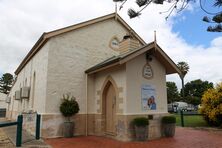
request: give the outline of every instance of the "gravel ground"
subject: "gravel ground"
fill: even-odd
[[[3,148],[14,148],[15,147],[10,140],[3,130],[3,129],[0,128],[0,147]]]

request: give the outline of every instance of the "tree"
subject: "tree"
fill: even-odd
[[[182,85],[182,98],[184,101],[184,95],[185,97],[184,92],[184,78],[187,73],[188,73],[189,69],[189,65],[185,62],[178,62],[178,64],[177,65],[181,72],[181,74],[179,75],[181,79]]]
[[[221,126],[222,128],[222,83],[219,84],[215,87],[217,88],[212,88],[207,90],[204,94],[202,98],[202,100],[201,104],[202,108],[200,109],[200,113],[204,114],[204,117],[207,122],[211,125],[217,126]]]
[[[221,26],[222,20],[222,11],[218,12],[211,12],[205,9],[203,5],[202,0],[200,0],[200,6],[204,12],[205,12],[210,15],[212,15],[212,17],[204,16],[203,19],[204,22],[210,23],[213,24],[211,23],[217,24],[213,26],[211,25],[207,28],[207,31],[212,32],[222,32],[222,24]],[[214,2],[213,6],[216,7],[221,7],[222,5],[222,0],[214,0]]]
[[[9,73],[5,73],[5,75],[4,73],[0,79],[0,92],[7,94],[8,94],[11,88],[13,81],[13,75]]]
[[[159,4],[163,5],[165,1],[172,4],[166,12],[161,12],[164,13],[168,13],[167,17],[166,15],[166,21],[168,18],[175,9],[178,12],[176,13],[180,12],[186,8],[190,2],[194,2],[197,0],[136,0],[136,4],[141,8],[139,11],[135,11],[134,9],[128,9],[128,14],[130,18],[134,18],[141,15],[141,12],[148,6],[153,3],[155,4]],[[209,17],[205,16],[203,19],[203,21],[211,23],[212,22],[217,23],[217,25],[212,27],[213,26],[209,26],[207,30],[207,31],[214,32],[222,32],[222,24],[221,26],[222,20],[222,11],[220,11],[215,13],[209,12],[205,7],[207,1],[208,3],[208,5],[214,5],[212,6],[221,8],[222,6],[222,0],[207,0],[209,1],[203,0],[199,0],[200,8],[205,12],[208,14],[213,15],[213,18],[211,22],[211,19]],[[126,0],[112,0],[115,2],[121,2],[120,9],[124,6],[123,5],[128,1]]]
[[[201,103],[201,99],[205,91],[206,91],[211,88],[213,88],[213,84],[212,82],[204,81],[200,80],[202,79],[199,79],[191,81],[187,83],[186,82],[184,89],[185,97],[188,103],[195,105],[197,105]]]
[[[168,103],[171,103],[177,100],[178,100],[179,96],[178,89],[175,82],[166,82],[167,90],[167,99]]]

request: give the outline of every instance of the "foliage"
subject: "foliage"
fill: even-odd
[[[194,80],[189,82],[185,84],[184,89],[185,96],[186,100],[186,102],[194,105],[197,105],[201,103],[201,99],[204,92],[210,88],[213,88],[213,84],[212,82],[204,81],[200,80],[202,79],[196,79],[198,80]]]
[[[213,13],[206,10],[203,5],[202,0],[200,0],[200,5],[203,11],[204,10],[207,14],[212,15],[212,17],[204,16],[202,20],[205,22],[209,23],[213,23],[217,25],[212,26],[210,25],[207,29],[207,31],[212,32],[222,32],[222,24],[221,26],[222,20],[222,11],[214,13],[213,11]],[[214,2],[213,6],[216,7],[221,7],[222,5],[222,0],[214,0]]]
[[[166,82],[167,90],[167,99],[168,103],[171,103],[175,101],[179,98],[179,95],[177,87],[175,82]]]
[[[211,125],[218,126],[222,126],[222,82],[215,87],[216,88],[209,89],[205,92],[202,98],[202,104],[201,102],[202,108],[200,110],[201,113],[204,114],[205,120]]]
[[[185,96],[184,93],[184,78],[186,74],[187,74],[189,70],[189,66],[186,62],[182,61],[183,62],[178,62],[178,64],[177,65],[181,72],[180,76],[182,84],[182,98],[183,100]]]
[[[137,117],[139,118],[135,118],[133,121],[133,124],[137,126],[145,126],[149,125],[149,121],[148,118],[142,117]]]
[[[178,62],[178,64],[177,65],[181,72],[181,73],[180,77],[184,78],[186,74],[187,74],[189,70],[189,66],[188,63],[187,63],[183,61],[182,62]]]
[[[186,96],[184,100],[183,101],[189,104],[195,105],[196,106],[200,104],[201,102],[201,98],[194,96]]]
[[[7,94],[8,94],[11,88],[13,81],[13,75],[9,73],[5,73],[5,75],[4,73],[0,79],[0,92]]]
[[[217,7],[217,6],[220,7],[222,6],[222,0],[215,0],[214,6]]]
[[[172,116],[166,116],[162,117],[161,122],[165,124],[177,123],[176,122],[176,117],[171,115]]]
[[[68,121],[70,121],[70,117],[74,115],[79,112],[79,106],[78,102],[77,102],[75,97],[71,96],[71,98],[69,94],[65,94],[67,95],[63,95],[62,102],[60,106],[60,111],[63,115],[63,116],[67,117]]]
[[[164,18],[167,20],[174,10],[175,11],[178,13],[187,8],[187,7],[190,2],[194,2],[197,0],[135,0],[136,4],[140,7],[140,10],[137,11],[133,9],[132,8],[128,9],[128,14],[130,18],[134,18],[140,16],[142,11],[146,8],[151,4],[164,5],[162,4],[170,3],[171,5],[167,11],[161,12],[160,13],[160,14],[164,13],[168,13],[168,15]],[[221,26],[222,18],[222,12],[220,11],[215,13],[209,12],[205,7],[206,3],[208,2],[211,7],[217,7],[221,8],[222,4],[222,0],[212,0],[214,1],[208,0],[210,1],[203,0],[199,0],[200,8],[205,12],[208,14],[213,15],[213,17],[212,19],[206,16],[203,19],[203,21],[211,23],[217,23],[217,25],[208,27],[207,31],[214,32],[222,32],[222,24]],[[112,0],[115,2],[120,2],[121,4],[119,9],[122,9],[124,4],[129,0]],[[218,11],[218,9],[216,10]]]

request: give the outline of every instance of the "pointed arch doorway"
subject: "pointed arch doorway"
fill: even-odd
[[[105,126],[104,131],[106,135],[116,135],[116,129],[115,125],[116,123],[116,96],[115,83],[114,85],[111,81],[107,81],[105,87],[103,91],[103,99],[102,110],[103,118],[105,121]]]

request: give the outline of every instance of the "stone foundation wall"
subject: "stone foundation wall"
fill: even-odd
[[[65,118],[60,114],[43,114],[41,118],[42,118],[41,121],[42,122],[41,127],[41,137],[46,138],[52,138],[59,137],[63,137],[63,124],[65,120]],[[81,135],[85,135],[86,133],[86,115],[84,114],[77,114],[71,118],[71,121],[74,121],[75,125],[74,132],[73,130],[74,136]]]
[[[124,141],[131,141],[135,139],[135,131],[134,126],[132,123],[133,119],[139,117],[144,117],[148,118],[148,115],[120,115],[118,116],[117,127],[117,135],[116,139]],[[161,119],[163,116],[169,114],[167,113],[165,114],[158,114],[150,115],[154,118],[153,119],[149,119],[148,136],[148,140],[155,139],[161,138],[162,134],[161,133]]]
[[[35,113],[31,113],[33,114],[23,114],[23,128],[34,136],[35,136],[36,124],[37,114]]]
[[[123,141],[133,141],[135,138],[135,132],[134,127],[132,124],[132,120],[137,117],[148,117],[148,115],[117,115],[116,128],[116,136],[111,137],[112,138]],[[103,119],[101,114],[91,114],[89,115],[88,116],[88,133],[89,135],[106,136],[105,133],[105,122]],[[161,137],[162,136],[161,131],[161,120],[162,116],[169,114],[167,113],[165,114],[158,114],[150,115],[154,118],[149,120],[148,137],[149,140],[153,139],[157,139]],[[109,138],[110,136],[110,135],[108,136]]]
[[[135,132],[134,127],[132,124],[132,120],[137,117],[148,117],[148,115],[117,115],[116,126],[116,135],[114,136],[107,136],[105,133],[105,119],[102,114],[88,114],[87,117],[87,134],[86,131],[86,114],[78,114],[71,118],[71,120],[75,122],[74,136],[83,135],[88,135],[105,136],[122,141],[133,141],[135,138]],[[42,114],[41,117],[41,137],[46,138],[64,137],[63,136],[63,124],[65,120],[65,118],[60,114]],[[148,137],[149,140],[154,139],[160,138],[162,136],[161,133],[161,119],[163,116],[169,114],[167,113],[163,114],[158,114],[150,115],[154,118],[149,120]],[[23,127],[32,134],[34,135],[35,133],[35,128],[36,116],[33,114],[23,114]],[[16,112],[7,112],[7,117],[12,115],[17,117],[18,113]]]
[[[36,113],[31,113],[33,114],[22,114],[23,115],[23,129],[27,130],[27,131],[33,135],[35,135],[36,121]],[[18,115],[19,115],[22,113],[20,113],[16,111],[7,111],[6,114],[6,118],[9,120],[13,121],[17,121],[17,119]]]
[[[88,123],[87,128],[88,126],[88,133],[86,134],[91,135],[102,136],[106,135],[104,134],[105,128],[105,123],[104,119],[103,119],[101,114],[88,114]]]

